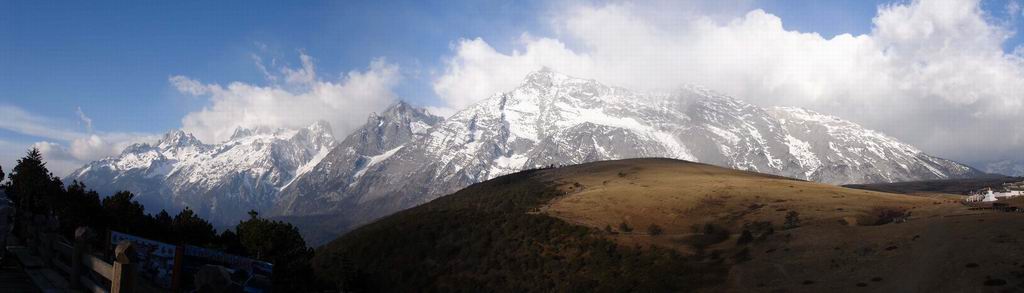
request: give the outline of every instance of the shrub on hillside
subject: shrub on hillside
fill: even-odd
[[[619,225],[619,230],[625,233],[629,233],[632,232],[633,228],[629,226],[626,222],[621,222]]]
[[[749,230],[745,229],[741,232],[741,236],[737,239],[737,245],[744,245],[749,243],[752,242],[754,238],[752,234]]]
[[[656,236],[660,235],[664,232],[663,231],[661,227],[655,224],[651,224],[647,227],[647,231],[649,235]]]
[[[753,221],[755,222],[744,223],[743,228],[744,232],[749,232],[751,238],[750,240],[758,241],[762,241],[766,239],[770,235],[774,233],[774,228],[771,222],[767,221]]]
[[[683,243],[691,246],[698,250],[702,250],[710,246],[724,241],[729,238],[731,232],[725,228],[711,223],[707,223],[702,226],[694,226],[697,227],[703,227],[701,228],[695,228],[697,234],[687,236],[679,241]]]
[[[876,220],[874,225],[882,225],[894,222],[901,222],[906,220],[909,216],[909,212],[905,209],[888,207],[874,207],[871,213],[876,216]]]
[[[784,226],[783,224],[783,229],[790,229],[795,228],[800,226],[801,222],[801,220],[799,216],[799,213],[795,211],[789,211],[786,216],[785,219]]]

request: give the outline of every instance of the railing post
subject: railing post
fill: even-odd
[[[78,289],[82,288],[80,278],[85,275],[83,261],[83,257],[90,255],[89,247],[94,234],[90,228],[86,227],[78,227],[75,231],[75,240],[71,263],[71,279],[69,283],[72,289]]]
[[[111,284],[111,293],[125,293],[134,292],[135,280],[135,270],[132,258],[134,258],[134,249],[132,243],[126,240],[123,240],[116,245]]]

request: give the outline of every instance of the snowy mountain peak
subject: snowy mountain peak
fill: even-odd
[[[593,80],[578,78],[554,71],[546,67],[544,67],[539,70],[529,73],[524,79],[520,86],[552,87],[556,87],[568,83],[581,83],[594,82]]]
[[[887,182],[968,177],[981,173],[965,165],[928,155],[909,145],[846,120],[800,108],[764,108],[693,85],[667,94],[640,93],[543,69],[529,74],[518,88],[491,96],[444,119],[400,101],[368,118],[366,123],[337,143],[323,121],[301,129],[240,128],[229,142],[207,146],[181,131],[169,133],[157,149],[141,145],[114,158],[91,163],[70,176],[100,190],[129,189],[147,201],[146,207],[182,207],[187,205],[220,224],[238,222],[251,208],[272,215],[298,215],[337,214],[346,225],[356,225],[425,202],[477,182],[529,168],[627,158],[667,157],[827,183]]]
[[[324,133],[329,134],[333,133],[333,130],[331,126],[327,121],[323,120],[319,120],[305,128],[308,130],[314,133],[319,133],[317,134]]]
[[[163,209],[174,211],[188,206],[217,225],[236,223],[245,217],[248,210],[266,211],[276,202],[278,191],[302,171],[302,167],[320,159],[336,145],[329,123],[321,121],[300,129],[273,128],[269,127],[237,128],[232,138],[222,143],[206,145],[185,131],[175,130],[167,133],[155,148],[144,144],[133,145],[117,156],[90,163],[70,175],[68,179],[81,181],[106,194],[128,189],[137,195],[137,199],[153,212]]]
[[[240,127],[236,127],[233,133],[229,139],[230,140],[235,140],[246,137],[254,135],[255,133],[253,129],[243,127],[239,126]]]
[[[204,144],[198,139],[194,137],[191,133],[187,133],[181,130],[174,130],[164,135],[162,139],[157,143],[158,148],[164,149],[175,148],[179,148],[193,146],[200,146]]]
[[[309,141],[310,144],[322,146],[331,146],[335,140],[333,134],[333,130],[329,123],[323,120],[319,120],[308,126],[298,131],[292,136],[291,140],[295,141],[298,140],[304,140]]]
[[[436,125],[443,119],[434,116],[421,109],[400,101],[378,114],[372,113],[365,124],[346,137],[328,153],[312,161],[300,169],[295,178],[282,189],[280,202],[276,208],[279,213],[304,209],[309,205],[319,205],[317,201],[300,201],[305,194],[300,191],[312,185],[328,184],[342,188],[366,176],[376,176],[368,171],[390,158],[410,142],[420,140]]]
[[[402,119],[375,118],[343,142],[317,167],[282,191],[282,205],[274,210],[281,215],[336,214],[347,223],[357,225],[497,176],[539,166],[575,164],[603,160],[645,157],[663,157],[689,160],[732,168],[829,183],[887,182],[975,176],[979,171],[958,163],[927,155],[904,143],[848,121],[798,108],[762,108],[699,86],[687,86],[668,94],[645,94],[543,69],[527,75],[519,87],[490,96],[438,123],[421,135],[403,136],[406,132],[386,132],[391,128],[404,129],[404,123],[388,124]]]
[[[835,116],[821,113],[799,107],[789,107],[779,106],[777,107],[773,107],[769,110],[779,112],[784,112],[793,117],[801,118],[799,120],[820,122],[827,123],[855,124]]]

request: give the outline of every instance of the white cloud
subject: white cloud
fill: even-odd
[[[516,86],[526,73],[545,66],[568,74],[644,91],[670,91],[684,84],[699,84],[763,106],[784,105],[806,107],[850,119],[895,136],[941,156],[970,161],[992,160],[1014,155],[1024,147],[1024,118],[1024,60],[1019,53],[1006,53],[1001,44],[1012,34],[1013,28],[990,21],[976,0],[933,0],[880,6],[871,33],[860,35],[843,34],[827,39],[817,34],[784,29],[781,18],[757,9],[726,21],[685,11],[673,16],[669,8],[630,4],[586,5],[568,6],[553,23],[558,38],[534,38],[525,33],[518,50],[508,53],[498,52],[483,39],[461,40],[455,45],[444,72],[434,81],[435,92],[452,108],[459,108]]]
[[[535,39],[524,33],[521,42],[526,48],[522,52],[514,51],[508,55],[498,52],[482,39],[463,40],[456,46],[457,55],[447,61],[446,72],[435,81],[434,90],[446,103],[449,108],[461,109],[500,91],[511,89],[520,82],[525,75],[544,66],[555,68],[561,71],[572,72],[585,72],[593,69],[592,58],[585,55],[579,55],[568,49],[559,41],[547,38]]]
[[[317,81],[312,58],[305,54],[300,54],[301,68],[293,69],[286,67],[282,68],[281,72],[285,78],[285,81],[290,84],[301,85],[310,85]]]
[[[381,110],[397,99],[392,89],[400,79],[399,68],[383,59],[373,60],[365,71],[350,71],[338,80],[327,80],[317,77],[312,58],[300,53],[301,68],[280,68],[280,74],[285,84],[256,85],[239,82],[234,82],[224,86],[216,84],[205,84],[183,76],[170,77],[170,81],[180,92],[195,95],[205,95],[209,97],[210,105],[198,111],[187,114],[182,120],[183,129],[192,133],[204,142],[218,142],[228,139],[236,127],[249,127],[264,126],[293,128],[304,127],[318,120],[328,121],[334,129],[336,135],[341,136],[365,122],[366,117],[372,112]],[[268,82],[277,79],[263,66],[262,71],[268,75]],[[260,60],[256,59],[258,65],[262,66]]]
[[[1011,21],[1023,15],[1022,10],[1021,3],[1016,0],[1012,0],[1007,2],[1005,9],[1007,14]]]
[[[7,156],[15,156],[14,159],[22,157],[25,151],[33,147],[39,148],[48,163],[48,167],[55,175],[64,176],[87,162],[100,159],[118,154],[126,147],[136,142],[151,142],[156,140],[158,136],[142,133],[108,132],[94,132],[92,128],[92,119],[88,117],[78,107],[75,114],[80,123],[84,124],[87,132],[72,130],[70,121],[52,119],[33,114],[14,106],[0,105],[0,128],[30,136],[43,139],[43,141],[21,144],[10,142],[0,143],[0,155],[6,164],[13,164],[15,160],[8,160]]]
[[[85,114],[82,110],[80,106],[76,109],[76,113],[78,116],[81,124],[86,128],[87,132],[92,133],[93,131],[92,123],[92,119]]]
[[[56,122],[50,119],[33,114],[15,106],[5,105],[0,105],[0,129],[5,129],[11,131],[34,136],[54,139],[69,140],[83,136],[81,134],[71,130],[62,129],[53,126]]]
[[[208,87],[197,81],[184,76],[179,75],[170,77],[169,80],[172,84],[178,91],[192,95],[203,95],[209,93]]]
[[[42,155],[47,168],[50,172],[59,177],[64,177],[93,159],[81,159],[75,156],[72,151],[60,143],[48,141],[40,141],[24,147],[21,149],[37,148]],[[20,153],[18,159],[25,154]],[[16,159],[11,162],[13,167]]]

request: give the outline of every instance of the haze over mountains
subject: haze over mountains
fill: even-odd
[[[444,120],[402,102],[370,117],[364,126],[337,143],[322,122],[300,131],[239,130],[231,140],[217,145],[206,145],[184,133],[172,132],[155,146],[141,144],[128,148],[119,156],[91,163],[66,178],[81,181],[98,190],[128,189],[136,193],[144,203],[175,207],[190,206],[218,224],[234,223],[250,209],[280,216],[330,215],[335,234],[378,218],[431,200],[477,182],[529,168],[638,157],[665,157],[695,161],[726,167],[835,184],[888,182],[969,177],[983,174],[968,166],[933,156],[900,141],[836,117],[797,108],[762,108],[698,87],[687,87],[668,94],[645,94],[543,70],[529,74],[517,89],[492,96]]]

